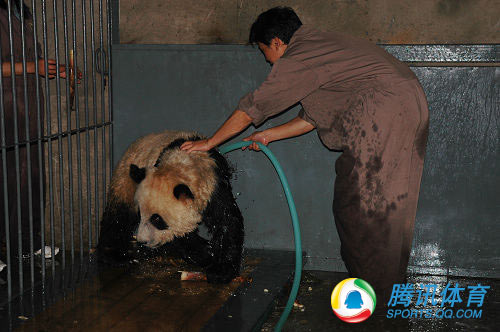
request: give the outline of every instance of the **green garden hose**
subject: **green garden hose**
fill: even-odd
[[[258,142],[256,142],[260,149],[264,152],[271,162],[277,172],[282,184],[283,189],[285,193],[289,207],[294,231],[295,253],[296,259],[294,280],[288,300],[284,310],[275,328],[275,331],[280,331],[286,321],[295,301],[300,284],[302,265],[302,253],[301,242],[300,227],[295,205],[290,190],[286,177],[278,161],[272,152],[264,145]],[[247,142],[243,141],[219,148],[219,150],[222,154],[251,145],[254,142],[250,141]]]

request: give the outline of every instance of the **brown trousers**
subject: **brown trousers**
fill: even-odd
[[[28,105],[25,104],[23,82],[23,76],[16,76],[16,110],[14,110],[13,95],[10,82],[4,80],[3,95],[4,102],[3,107],[5,128],[7,177],[3,173],[3,157],[0,151],[0,245],[1,251],[5,251],[6,236],[4,183],[7,183],[8,215],[7,221],[9,229],[11,254],[18,256],[19,241],[18,230],[21,229],[22,251],[25,255],[30,252],[30,232],[33,231],[34,250],[41,249],[41,226],[44,202],[44,196],[40,191],[40,187],[44,185],[45,177],[43,163],[43,148],[42,152],[42,162],[40,162],[38,152],[38,144],[35,140],[39,137],[35,79],[34,75],[29,75],[27,85],[27,97]],[[17,115],[19,152],[19,185],[16,179],[16,161],[14,123],[14,111]],[[30,145],[30,160],[28,164],[26,125],[26,112],[28,112],[28,125]],[[41,108],[40,121],[40,128],[43,133],[43,95],[40,94],[40,104]],[[31,169],[31,190],[29,186],[28,165]],[[0,259],[5,257],[4,253],[0,251]],[[30,197],[32,202],[30,211],[29,204]],[[20,215],[18,218],[18,205],[20,209]],[[3,134],[1,127],[0,134]]]
[[[333,208],[335,220],[341,243],[341,255],[351,276],[366,280],[373,286],[380,300],[386,301],[394,283],[404,283],[411,249],[415,218],[429,125],[427,100],[420,85],[416,79],[364,91],[352,104],[345,116],[345,144],[346,148],[335,164],[336,174]]]
[[[30,162],[31,170],[31,194],[32,208],[30,212],[29,201],[30,196],[28,182],[28,157],[26,145],[19,146],[19,173],[20,177],[19,188],[16,180],[16,169],[15,152],[14,148],[9,148],[6,154],[7,174],[8,222],[11,257],[18,257],[19,249],[19,236],[18,231],[21,229],[22,253],[26,254],[30,252],[30,233],[33,232],[33,247],[35,251],[41,248],[41,233],[40,235],[43,209],[40,205],[44,205],[43,195],[40,194],[40,187],[44,179],[44,174],[40,175],[40,170],[43,170],[43,165],[40,164],[38,154],[38,146],[35,144],[31,144]],[[4,185],[5,181],[2,168],[2,155],[0,154],[0,232],[1,237],[0,243],[6,244],[6,232],[4,196]],[[18,194],[19,192],[19,197],[20,217],[18,218]],[[5,253],[1,253],[0,257],[3,261],[5,258]]]

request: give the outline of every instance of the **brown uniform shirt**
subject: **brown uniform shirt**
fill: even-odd
[[[10,145],[14,144],[14,113],[16,113],[18,126],[18,140],[23,142],[26,138],[25,120],[26,122],[26,111],[28,114],[30,139],[34,139],[38,137],[37,107],[41,108],[41,116],[43,116],[43,101],[42,87],[40,83],[40,102],[38,103],[36,97],[36,84],[37,76],[34,74],[26,74],[26,97],[24,86],[24,77],[22,73],[21,75],[15,75],[15,88],[16,110],[13,109],[14,105],[14,92],[11,75],[2,78],[3,102],[5,117],[6,144]],[[9,38],[9,27],[8,14],[6,10],[0,8],[0,41],[1,51],[0,55],[3,63],[11,63],[11,51],[13,55],[14,62],[19,63],[23,61],[21,25],[20,20],[13,12],[11,16],[12,24],[12,37],[13,49],[11,50]],[[35,61],[35,41],[38,49],[38,56],[41,56],[40,45],[34,40],[33,27],[33,23],[31,19],[26,19],[24,24],[25,44],[25,50],[24,54],[26,63]],[[43,128],[43,117],[42,119],[41,128]]]
[[[361,278],[369,282],[383,301],[388,297],[394,283],[403,283],[409,259],[429,122],[425,95],[413,72],[404,64],[380,48],[369,42],[335,33],[324,33],[302,25],[293,35],[283,56],[276,61],[270,73],[261,86],[241,99],[237,109],[245,111],[252,119],[255,125],[299,102],[303,105],[298,117],[314,125],[322,141],[328,148],[344,151],[335,164],[336,176],[335,180],[333,210],[341,245],[341,255],[351,276]]]
[[[322,142],[330,149],[344,149],[342,128],[344,128],[342,113],[349,109],[359,92],[372,88],[378,89],[398,82],[416,78],[413,72],[404,64],[381,48],[367,41],[338,33],[322,32],[307,26],[301,26],[293,35],[282,57],[276,61],[270,73],[261,86],[241,99],[237,108],[247,113],[252,119],[254,124],[258,126],[269,117],[275,115],[300,101],[303,108],[299,113],[299,117],[314,125]]]

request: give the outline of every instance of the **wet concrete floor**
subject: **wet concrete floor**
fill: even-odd
[[[316,271],[304,271],[297,300],[304,308],[294,308],[285,325],[283,331],[364,331],[368,332],[381,331],[420,331],[424,332],[447,331],[500,331],[500,280],[496,279],[448,277],[444,276],[412,275],[408,279],[408,283],[415,285],[437,285],[437,293],[441,294],[448,282],[453,286],[458,283],[459,288],[465,288],[461,294],[462,303],[455,303],[453,309],[448,302],[442,309],[440,297],[436,296],[437,303],[433,306],[429,304],[425,307],[430,310],[451,309],[456,314],[459,309],[471,309],[482,310],[480,318],[427,318],[423,317],[411,318],[387,318],[389,309],[416,309],[423,308],[422,305],[416,307],[416,293],[408,307],[400,304],[388,307],[378,303],[375,312],[366,321],[355,324],[345,323],[335,316],[330,305],[331,292],[337,283],[348,277],[347,273],[343,273]],[[478,303],[471,304],[467,308],[469,286],[475,286],[479,284],[489,286],[486,292],[482,307],[477,307]],[[287,299],[285,296],[279,300],[273,311],[261,328],[262,332],[272,331],[282,312]]]
[[[149,264],[141,264],[134,267],[109,268],[99,273],[94,277],[84,282],[41,313],[28,319],[15,330],[20,331],[199,331],[228,298],[246,279],[256,263],[255,259],[247,259],[241,278],[226,285],[212,285],[204,281],[181,281],[178,270],[192,269],[181,262],[157,260]]]
[[[66,286],[62,295],[48,296],[57,289],[48,282],[43,296],[38,295],[16,301],[9,306],[2,305],[0,309],[0,331],[121,331],[248,331],[253,330],[272,331],[282,312],[290,290],[281,288],[287,280],[291,283],[290,273],[293,269],[293,253],[275,253],[263,251],[246,256],[242,278],[227,285],[211,285],[203,281],[180,281],[178,270],[195,270],[178,259],[161,258],[146,264],[100,269],[95,273],[76,270],[71,273],[91,275],[73,286]],[[448,304],[441,308],[441,298],[437,296],[435,305],[427,304],[426,309],[436,310],[440,309],[467,309],[467,288],[479,285],[488,286],[482,306],[471,304],[470,309],[481,310],[481,318],[442,318],[408,317],[388,318],[388,309],[421,309],[423,305],[417,306],[415,296],[408,307],[399,304],[391,308],[378,303],[375,312],[366,321],[356,324],[343,323],[332,311],[330,302],[331,292],[337,283],[349,276],[345,273],[314,271],[304,271],[297,300],[304,308],[294,308],[282,331],[488,331],[498,331],[500,326],[500,280],[494,279],[417,275],[409,276],[408,282],[415,285],[437,284],[437,294],[441,294],[448,283],[464,288],[461,299],[453,308]],[[55,283],[66,284],[63,279],[70,280],[69,274],[57,273],[61,280]],[[43,311],[33,315],[31,306],[43,307]],[[260,327],[267,308],[274,308]],[[278,298],[273,306],[273,299],[280,293],[285,294]],[[22,305],[24,311],[14,310],[17,305]],[[8,309],[11,313],[8,320],[4,319]]]

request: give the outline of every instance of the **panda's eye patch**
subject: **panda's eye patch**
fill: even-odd
[[[190,190],[188,186],[184,184],[179,184],[174,188],[173,193],[177,200],[178,199],[185,199],[187,198],[194,199],[194,195],[193,194]]]
[[[156,228],[159,230],[163,230],[168,229],[168,225],[166,224],[162,218],[162,217],[157,214],[153,214],[150,219],[150,223]]]

